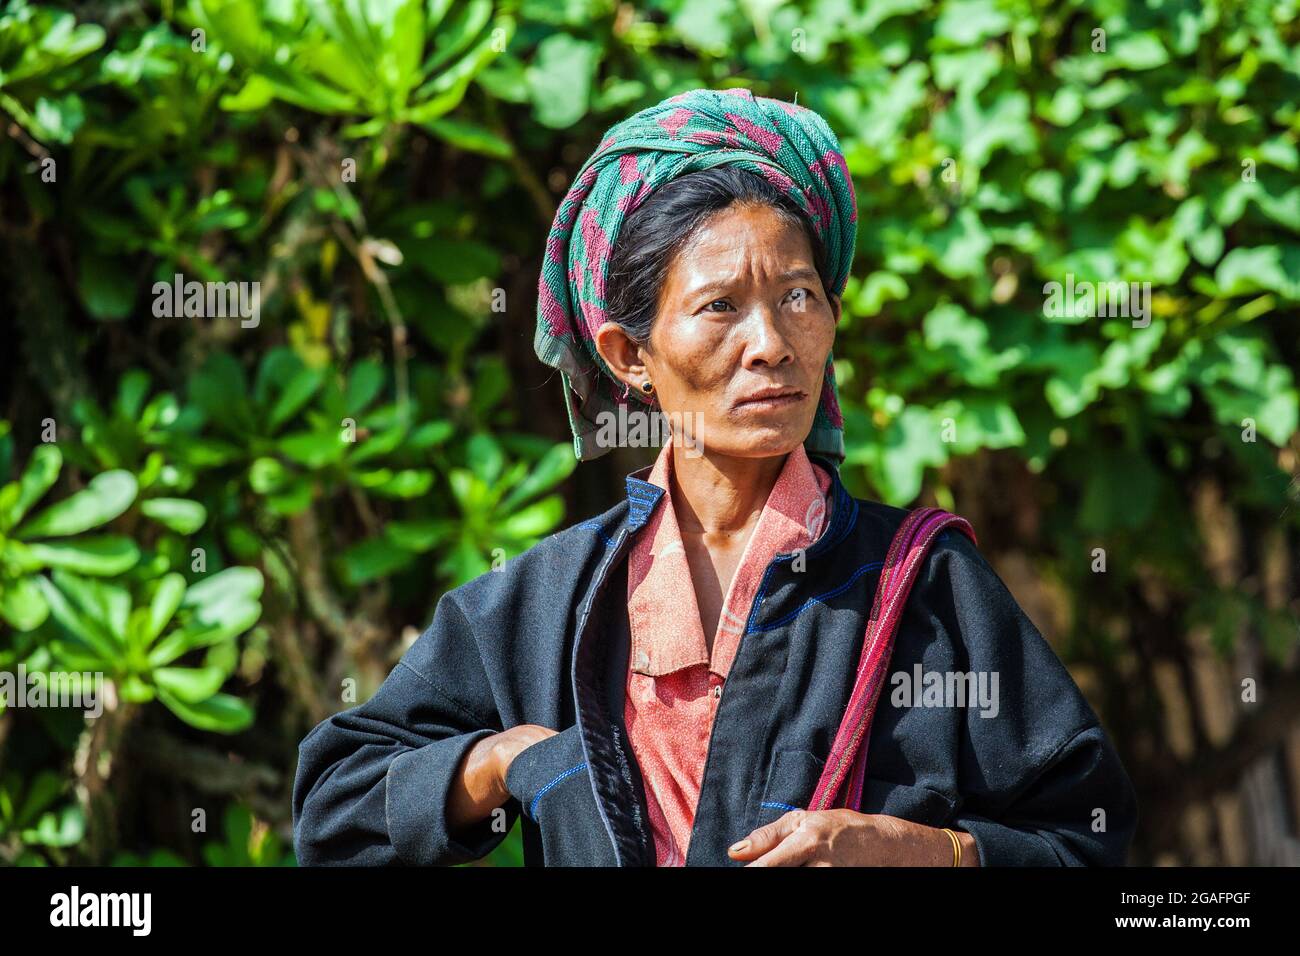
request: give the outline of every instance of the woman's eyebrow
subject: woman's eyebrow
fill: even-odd
[[[692,299],[707,295],[715,295],[724,294],[730,291],[732,283],[724,281],[713,281],[687,289],[684,297]]]
[[[686,290],[686,297],[693,298],[699,296],[724,294],[730,291],[733,282],[727,281],[713,281]],[[800,280],[809,281],[818,279],[818,274],[814,269],[807,267],[798,267],[777,275],[774,280],[777,284]]]

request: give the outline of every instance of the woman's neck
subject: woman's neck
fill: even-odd
[[[742,458],[712,454],[687,455],[685,449],[673,444],[670,479],[676,516],[683,533],[733,534],[750,529],[759,516],[784,466],[785,456],[757,458]]]

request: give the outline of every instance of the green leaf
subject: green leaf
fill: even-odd
[[[585,116],[588,110],[590,94],[598,60],[598,49],[595,44],[564,33],[555,33],[543,40],[538,46],[535,57],[526,74],[529,93],[537,122],[554,129],[562,129],[572,126]]]
[[[447,539],[456,530],[457,524],[453,519],[432,519],[428,520],[389,521],[384,528],[385,536],[400,548],[410,552],[424,552],[430,550]]]
[[[146,646],[153,643],[169,624],[179,607],[186,591],[186,581],[180,573],[171,573],[164,576],[159,582],[148,609],[148,614],[142,635],[143,642]]]
[[[189,398],[206,416],[209,421],[231,434],[237,435],[242,439],[252,434],[260,433],[247,401],[247,380],[239,363],[227,353],[219,352],[212,354],[196,372],[189,377]]]
[[[20,807],[13,818],[13,823],[20,828],[28,826],[59,797],[64,788],[64,779],[52,771],[44,770],[37,773]]]
[[[425,470],[409,469],[393,472],[387,469],[382,469],[375,471],[358,473],[356,477],[360,485],[375,493],[386,497],[410,499],[420,497],[426,494],[432,485],[433,479],[432,472]]]
[[[1168,63],[1169,57],[1157,33],[1151,32],[1124,34],[1114,38],[1109,49],[1109,58],[1117,64],[1128,69],[1138,71],[1153,69]]]
[[[467,443],[466,449],[469,467],[484,483],[490,485],[495,483],[500,475],[505,463],[504,455],[499,444],[489,435],[481,432],[472,436]]]
[[[992,0],[950,0],[943,5],[935,30],[936,37],[958,46],[973,46],[988,38],[1000,36],[1010,28],[1011,22],[1007,15],[1001,11]]]
[[[49,614],[49,607],[35,578],[31,577],[20,577],[7,582],[0,589],[0,616],[18,631],[32,631],[44,623]]]
[[[1293,300],[1300,300],[1300,245],[1269,245],[1250,248],[1239,248],[1231,250],[1219,265],[1215,274],[1215,281],[1224,296],[1234,296],[1254,293],[1263,290],[1271,290]]]
[[[57,479],[62,467],[62,455],[58,447],[52,444],[41,444],[35,449],[19,482],[19,492],[17,497],[4,514],[4,528],[11,528],[17,524],[36,502],[40,500]]]
[[[402,251],[420,271],[436,282],[448,285],[462,285],[483,278],[496,277],[501,267],[499,254],[490,247],[476,242],[437,238],[422,239],[408,239],[401,242]]]
[[[46,142],[71,143],[76,133],[82,126],[85,120],[85,108],[81,97],[74,93],[52,98],[40,96],[36,101],[31,116],[31,131],[35,137]]]
[[[522,540],[540,536],[554,529],[562,521],[564,510],[563,499],[556,494],[543,499],[511,515],[496,526],[501,535],[508,539]]]
[[[356,586],[389,576],[410,565],[414,558],[412,551],[397,546],[383,537],[364,540],[346,549],[341,559],[344,576],[349,584]]]
[[[207,518],[206,508],[200,503],[192,500],[176,498],[154,498],[143,501],[141,505],[142,513],[180,534],[185,535],[193,534],[203,526]]]
[[[408,431],[404,425],[400,425],[391,429],[373,435],[356,445],[352,446],[354,450],[349,457],[349,464],[353,466],[382,457],[402,447]]]
[[[439,421],[424,422],[412,431],[406,445],[411,450],[423,450],[441,445],[455,433],[455,427],[450,421]]]
[[[941,436],[950,445],[954,454],[969,454],[983,448],[1005,448],[1023,445],[1026,437],[1014,409],[1007,403],[981,394],[965,400],[954,400],[938,406],[935,410],[941,425],[952,424],[951,433],[942,431]]]
[[[22,540],[36,537],[59,537],[77,534],[110,521],[122,514],[134,501],[138,488],[135,476],[124,470],[115,470],[96,475],[86,488],[55,504],[22,525],[14,535]]]
[[[219,667],[188,668],[180,667],[160,667],[153,670],[152,675],[160,694],[164,693],[187,704],[197,705],[210,698],[217,693],[226,678],[226,673]]]
[[[140,558],[140,551],[134,541],[123,536],[105,535],[101,536],[80,537],[70,541],[52,541],[34,542],[27,546],[29,553],[43,565],[52,568],[62,568],[75,573],[103,577],[109,577],[126,572],[136,565]]]
[[[137,282],[128,263],[103,257],[86,254],[80,260],[77,281],[78,293],[88,312],[96,319],[108,321],[117,321],[125,318],[129,315],[137,294]]]
[[[879,271],[871,274],[862,284],[854,301],[852,312],[856,315],[865,317],[878,316],[888,301],[905,301],[910,290],[905,279],[896,273],[885,271]]]
[[[427,121],[421,125],[436,136],[459,149],[500,159],[507,159],[512,155],[513,149],[508,141],[493,131],[473,122],[443,117]]]
[[[732,21],[735,17],[735,12],[729,5],[716,3],[709,0],[683,0],[672,18],[672,25],[675,32],[686,45],[694,49],[715,53],[726,49],[732,42],[733,34]]]
[[[121,648],[104,627],[92,616],[84,615],[73,606],[61,589],[45,577],[39,577],[35,580],[41,589],[53,616],[67,631],[71,636],[95,654],[103,663],[118,661]]]
[[[194,621],[169,633],[160,640],[149,653],[148,659],[151,666],[161,666],[171,663],[189,651],[204,647],[216,646],[234,639],[257,623],[261,615],[261,604],[253,603],[233,604],[227,608],[220,620],[211,622]]]
[[[953,220],[927,237],[927,241],[935,250],[935,267],[949,277],[960,278],[974,275],[983,271],[985,258],[993,243],[976,213],[968,207],[963,207]]]
[[[304,367],[297,372],[284,386],[270,412],[269,417],[270,431],[276,431],[306,405],[319,389],[323,381],[323,373],[315,368]]]
[[[85,818],[81,807],[73,803],[58,811],[42,814],[35,827],[22,831],[21,838],[24,843],[63,848],[75,846],[83,841],[85,833]]]
[[[280,490],[288,479],[289,475],[283,464],[277,458],[263,457],[253,461],[249,468],[249,485],[257,493],[263,495],[272,494]]]
[[[344,398],[344,412],[355,418],[367,409],[379,394],[385,382],[385,372],[383,366],[375,361],[366,360],[355,363],[349,371]]]
[[[1013,366],[1020,358],[1019,352],[1014,350],[997,354],[988,346],[989,330],[986,322],[969,314],[965,309],[953,303],[946,303],[935,307],[923,320],[923,328],[926,345],[934,353],[951,358],[952,367],[965,381],[978,386],[991,386],[997,382],[1003,370]]]
[[[502,502],[500,507],[503,512],[511,512],[521,504],[535,496],[549,490],[563,481],[574,471],[577,461],[570,444],[562,443],[551,447],[532,469],[524,480],[514,488]]]
[[[277,443],[279,449],[287,457],[307,468],[316,470],[341,460],[349,444],[343,440],[341,431],[326,430],[294,433],[282,437]]]
[[[124,645],[129,614],[132,606],[130,592],[124,587],[104,581],[80,576],[57,568],[53,573],[53,580],[58,589],[74,601],[87,620],[91,620],[119,645]]]
[[[255,601],[261,596],[264,585],[262,574],[256,568],[244,567],[233,567],[216,572],[190,586],[186,592],[182,603],[184,607],[194,609],[198,618],[205,621],[216,621],[226,607]]]
[[[160,688],[158,698],[181,720],[198,729],[219,733],[232,734],[245,729],[252,724],[254,716],[251,706],[234,696],[219,693],[198,704],[188,703]]]
[[[121,680],[118,688],[121,699],[129,703],[142,704],[152,702],[157,695],[154,687],[148,684],[137,674],[131,673]]]
[[[132,369],[123,375],[119,382],[113,408],[114,414],[122,418],[133,421],[140,417],[142,408],[150,387],[150,379],[147,373],[139,369]]]

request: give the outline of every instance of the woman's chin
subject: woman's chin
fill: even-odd
[[[806,440],[811,424],[787,421],[775,421],[770,423],[753,422],[742,425],[733,425],[724,435],[708,436],[703,444],[705,453],[713,452],[734,457],[773,457],[788,454]]]

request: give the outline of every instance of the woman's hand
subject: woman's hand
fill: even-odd
[[[941,829],[882,814],[863,814],[844,808],[822,811],[793,810],[769,824],[758,828],[728,850],[731,859],[748,861],[748,866],[952,866],[953,848],[950,837]],[[972,835],[955,830],[962,847],[962,866],[979,866],[978,852]]]
[[[455,829],[466,827],[486,818],[511,797],[506,785],[506,775],[515,758],[526,748],[559,732],[539,725],[522,724],[481,739],[466,754],[452,783],[448,801],[448,828]]]
[[[501,791],[504,795],[502,802],[510,796],[505,784],[507,774],[512,763],[522,751],[546,738],[556,735],[558,731],[538,725],[524,724],[510,728],[487,739],[491,750],[493,763],[498,775],[498,783]]]

